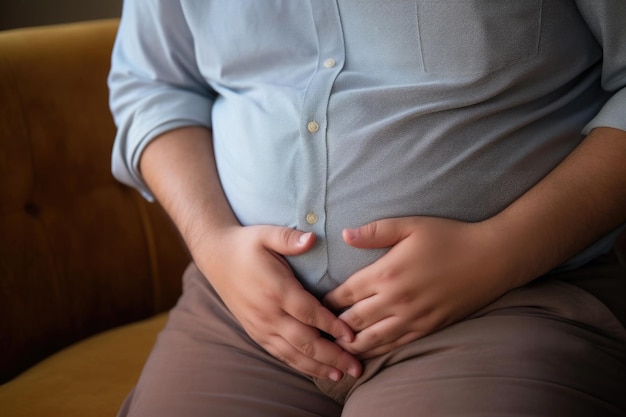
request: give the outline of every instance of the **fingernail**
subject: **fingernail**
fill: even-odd
[[[346,372],[351,376],[355,378],[358,378],[360,372],[358,368],[353,366],[350,366]]]
[[[312,232],[308,232],[301,235],[298,240],[298,244],[301,245],[305,245],[308,241],[310,238],[312,234]]]
[[[342,373],[338,371],[331,371],[328,378],[334,382],[339,382],[342,378]]]
[[[351,343],[353,341],[353,337],[350,335],[344,335],[339,338],[342,342]]]
[[[357,239],[359,234],[358,229],[344,229],[344,233],[346,238],[351,241]]]

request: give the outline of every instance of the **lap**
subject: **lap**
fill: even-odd
[[[214,292],[206,280],[192,264],[184,274],[184,294],[171,312],[167,325],[160,334],[147,362],[137,385],[124,404],[119,416],[145,417],[174,416],[256,416],[263,417],[340,416],[341,406],[320,392],[309,378],[294,371],[265,352],[248,337]]]
[[[366,363],[364,375],[356,381],[348,377],[337,384],[326,381],[312,381],[268,355],[246,335],[196,268],[191,266],[185,274],[185,291],[159,338],[137,385],[120,412],[120,416],[213,415],[226,416],[243,415],[266,416],[335,416],[426,415],[449,416],[487,415],[572,415],[624,415],[626,408],[622,393],[625,383],[625,331],[610,311],[595,297],[575,286],[556,280],[545,280],[512,292],[464,321]]]
[[[622,416],[626,410],[623,393],[625,385],[624,343],[585,325],[553,316],[552,312],[547,312],[535,307],[522,307],[492,313],[453,326],[391,355],[383,365],[374,360],[373,377],[351,391],[344,410],[344,416],[363,416],[374,407],[379,416],[390,410],[399,415],[467,416],[471,415],[526,416],[589,416],[593,415]]]
[[[474,415],[527,416],[592,416],[626,416],[626,332],[614,314],[599,299],[575,285],[559,280],[542,280],[508,294],[466,320],[366,364],[366,376],[349,391],[343,416],[385,415],[387,411],[403,415],[465,416]],[[612,286],[613,290],[623,291],[623,268],[619,276],[604,267],[596,271],[596,279],[609,279],[607,273],[622,281]],[[592,275],[592,267],[574,274],[578,280]]]

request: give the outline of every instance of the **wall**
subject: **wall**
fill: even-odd
[[[119,17],[123,0],[0,0],[0,30],[29,26],[53,24],[113,17]]]

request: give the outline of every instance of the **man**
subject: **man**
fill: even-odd
[[[612,296],[623,288],[623,270],[609,254],[614,239],[626,217],[626,28],[626,7],[622,1],[356,0],[321,1],[126,1],[110,74],[111,104],[119,129],[112,160],[115,176],[160,202],[178,227],[195,260],[184,276],[184,292],[120,415],[378,416],[383,415],[623,415],[626,409],[621,393],[625,380],[624,331]]]

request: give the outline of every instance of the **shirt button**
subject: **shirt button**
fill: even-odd
[[[312,121],[308,123],[307,128],[310,133],[316,133],[319,129],[319,125],[317,122],[313,121]]]
[[[326,68],[332,68],[336,65],[336,61],[334,59],[330,58],[328,59],[326,59],[323,64]]]
[[[306,215],[306,220],[308,224],[312,225],[316,224],[318,220],[318,217],[315,213],[311,212]]]

